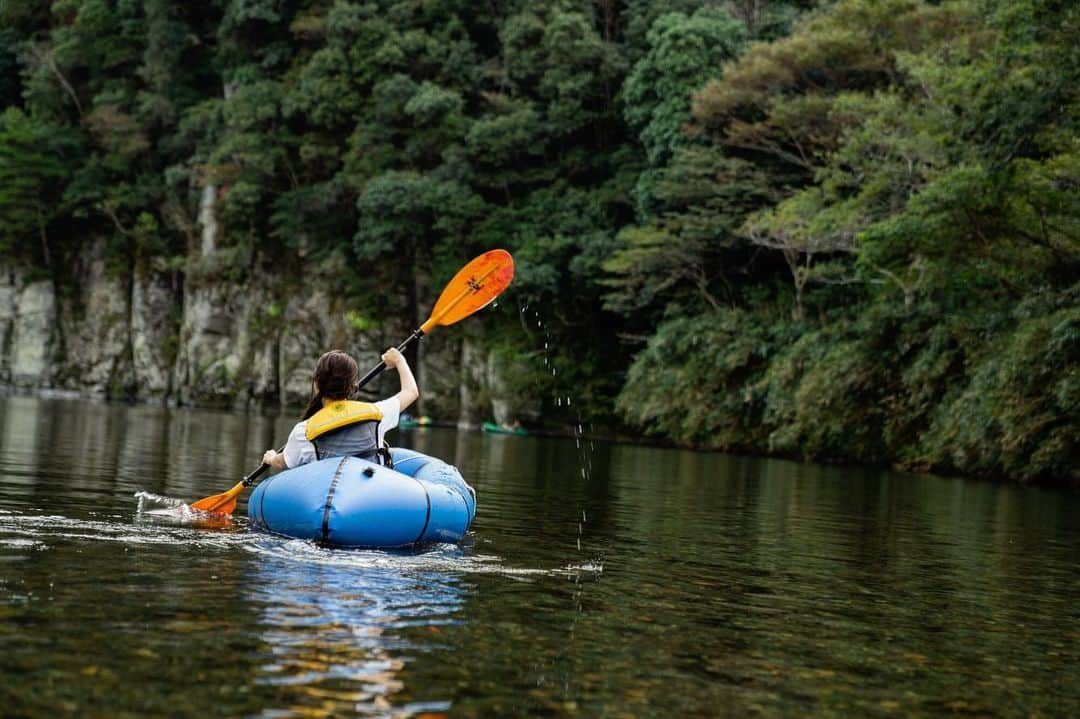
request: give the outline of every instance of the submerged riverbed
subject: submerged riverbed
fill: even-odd
[[[281,444],[293,420],[194,410],[0,397],[0,709],[3,716],[516,716],[1076,716],[1080,709],[1080,497],[1067,493],[963,480],[561,439],[520,438],[434,428],[403,430],[390,440],[454,462],[477,490],[478,517],[465,543],[410,552],[340,551],[248,531],[244,502],[231,522],[198,524],[169,513],[139,512],[138,492],[191,500],[226,490],[257,465],[264,449]]]

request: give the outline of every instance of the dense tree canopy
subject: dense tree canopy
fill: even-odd
[[[115,272],[172,271],[189,283],[227,281],[282,267],[314,266],[373,323],[388,315],[414,316],[461,260],[493,245],[510,248],[519,264],[514,298],[482,340],[510,359],[546,350],[550,365],[534,364],[522,383],[547,403],[545,421],[620,424],[694,445],[1038,478],[1076,476],[1080,378],[1080,139],[1080,9],[1058,0],[867,0],[746,2],[525,0],[486,4],[454,0],[217,0],[197,7],[172,0],[3,0],[0,4],[0,252],[60,281],[87,237],[105,238]],[[213,269],[197,264],[201,212],[210,206],[221,226]],[[526,305],[544,317],[543,331],[523,321]],[[551,398],[579,397],[572,412]]]

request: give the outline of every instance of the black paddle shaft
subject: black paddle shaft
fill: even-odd
[[[270,467],[270,465],[263,463],[255,470],[243,478],[242,483],[244,487],[248,487],[266,472]],[[278,451],[279,454],[284,451],[285,447],[283,445]]]
[[[375,378],[386,368],[386,364],[381,361],[361,379],[357,387],[357,391]],[[423,330],[418,328],[405,340],[396,348],[403,353],[412,342],[417,341],[424,336]]]

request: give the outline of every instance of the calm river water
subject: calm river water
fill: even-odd
[[[137,491],[190,500],[228,489],[286,436],[293,420],[213,412],[0,397],[0,712],[1,716],[454,716],[722,717],[763,716],[1080,716],[1080,496],[938,477],[829,467],[584,441],[519,438],[440,429],[399,430],[394,441],[454,462],[477,490],[479,512],[466,543],[406,553],[329,550],[248,530],[244,505],[225,526],[197,526],[138,510]]]

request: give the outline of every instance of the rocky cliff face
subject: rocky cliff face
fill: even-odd
[[[82,279],[76,286],[63,286],[26,268],[0,263],[0,384],[19,391],[62,391],[73,395],[241,409],[290,408],[302,404],[310,394],[310,372],[316,358],[329,348],[342,348],[356,356],[363,372],[378,363],[381,350],[404,339],[412,330],[414,318],[388,318],[376,329],[358,330],[350,320],[351,307],[319,290],[299,291],[294,284],[271,277],[253,277],[242,283],[213,277],[213,245],[205,243],[198,247],[200,272],[195,277],[105,266],[101,244],[90,243],[74,274]],[[443,420],[472,425],[493,418],[506,423],[515,419],[506,402],[494,400],[502,376],[512,368],[500,368],[498,357],[482,351],[466,325],[425,337],[410,355],[423,396],[417,412]],[[396,391],[397,379],[386,372],[367,388],[380,397]],[[312,286],[319,287],[317,268],[311,268]]]
[[[54,332],[56,317],[54,284],[47,280],[31,280],[10,266],[3,271],[3,283],[0,287],[0,363],[0,379],[17,387],[39,388],[51,386],[54,369],[51,359],[55,345]]]

